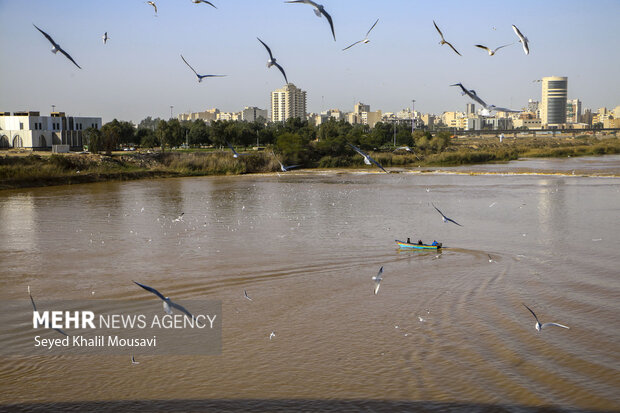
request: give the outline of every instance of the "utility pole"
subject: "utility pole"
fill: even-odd
[[[394,147],[396,147],[396,126],[397,120],[395,117],[394,122],[393,133]]]
[[[170,108],[170,119],[174,118],[173,117],[173,107],[175,106],[171,105]]]
[[[414,106],[415,100],[412,100],[412,135],[415,130],[415,113]]]

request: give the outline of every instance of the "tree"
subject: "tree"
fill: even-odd
[[[159,142],[154,131],[150,129],[144,128],[139,128],[136,132],[136,139],[140,144],[141,147],[151,148],[159,146]]]
[[[116,119],[102,126],[101,130],[102,138],[102,149],[105,151],[107,155],[111,155],[111,152],[117,148],[121,138],[123,131],[119,123]]]
[[[308,152],[308,141],[305,142],[300,135],[286,132],[279,135],[276,140],[276,147],[280,153],[282,153],[286,162],[297,164],[302,164],[307,161],[309,153]]]
[[[189,128],[188,139],[190,145],[203,145],[209,143],[209,131],[204,121],[200,119],[198,119],[191,123]]]
[[[103,143],[102,134],[100,130],[96,128],[90,127],[85,130],[85,141],[88,146],[88,150],[93,153],[97,153],[103,149]]]
[[[162,152],[165,151],[166,144],[170,146],[171,136],[169,129],[168,124],[165,120],[159,120],[157,127],[156,135],[160,143]]]

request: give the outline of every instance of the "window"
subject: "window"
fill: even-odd
[[[19,125],[20,125],[20,130],[23,130],[23,124],[21,121]]]

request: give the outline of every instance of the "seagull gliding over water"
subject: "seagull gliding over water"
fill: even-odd
[[[274,58],[270,49],[261,39],[257,37],[257,38],[261,44],[265,47],[268,52],[269,56],[269,59],[267,63],[267,67],[269,68],[275,65],[281,72],[283,75],[287,84],[288,84],[288,82],[286,74],[282,66],[277,63],[275,58]]]
[[[378,272],[377,275],[372,277],[372,280],[376,282],[375,283],[374,293],[376,296],[380,287],[380,282],[382,281],[383,267],[383,265]]]
[[[570,328],[566,326],[561,324],[551,322],[542,324],[540,323],[538,318],[534,312],[527,305],[523,304],[532,314],[535,318],[536,320],[535,329],[540,332],[543,328],[551,326],[561,327],[562,328],[568,329]]]
[[[146,285],[133,281],[137,285],[146,290],[154,294],[163,300],[163,307],[165,312],[170,315],[172,314],[172,307],[184,313],[189,316],[193,319],[195,318],[187,309],[182,306],[171,301],[169,297],[165,297],[165,296],[155,289]]]
[[[34,312],[35,311],[37,311],[35,303],[31,294],[30,287],[28,284],[28,289],[29,297],[30,297]],[[54,330],[66,336],[68,336],[68,334],[62,330],[58,328],[51,328]]]
[[[244,290],[244,297],[250,301],[253,301],[248,295],[246,290]]]
[[[348,142],[346,143],[353,148],[356,152],[364,157],[364,160],[365,164],[369,165],[374,164],[382,170],[387,173],[390,173],[382,167],[379,163],[359,148],[355,146]]]
[[[454,52],[461,56],[461,54],[456,50],[452,44],[446,41],[441,31],[436,24],[434,20],[433,21],[434,25],[436,29],[439,33],[441,37],[440,45],[442,45],[446,44],[450,46]]]
[[[370,41],[368,38],[368,37],[370,33],[376,25],[378,23],[379,19],[377,19],[373,25],[368,31],[364,39],[356,42],[345,48],[342,50],[344,51],[352,47],[357,44],[362,43],[366,44],[370,42]]]
[[[33,25],[38,31],[42,33],[53,46],[51,51],[55,54],[59,51],[80,69],[82,69],[81,68],[70,55],[57,44],[52,38],[52,37],[42,30],[35,25],[33,23]]]
[[[442,218],[442,219],[444,223],[451,222],[459,226],[463,226],[452,219],[447,217],[433,204],[432,204],[435,209],[441,214]]]
[[[310,5],[314,7],[314,11],[317,17],[321,18],[322,14],[327,20],[330,25],[331,30],[333,35],[334,41],[336,41],[335,33],[332,19],[330,15],[325,11],[324,6],[317,3],[311,0],[290,0],[285,3],[301,3]]]

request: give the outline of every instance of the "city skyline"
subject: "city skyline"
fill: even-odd
[[[136,122],[148,116],[168,118],[173,105],[175,115],[217,107],[229,113],[250,105],[269,109],[270,92],[283,86],[280,73],[265,68],[265,51],[255,39],[257,35],[267,42],[287,72],[290,81],[308,92],[307,111],[316,113],[335,108],[348,110],[360,101],[387,112],[396,112],[416,101],[417,112],[440,114],[472,103],[449,85],[460,81],[497,106],[522,109],[529,99],[540,99],[540,83],[533,81],[549,75],[569,77],[568,99],[580,99],[584,108],[616,107],[620,89],[615,71],[620,59],[602,39],[617,38],[620,31],[612,18],[620,9],[620,3],[602,0],[588,3],[574,1],[526,2],[508,6],[485,1],[473,4],[395,1],[381,3],[343,0],[323,3],[333,18],[338,42],[334,42],[324,19],[316,19],[309,9],[279,2],[216,2],[218,10],[186,2],[158,1],[158,18],[144,1],[134,4],[112,1],[100,5],[68,0],[61,7],[45,2],[0,2],[0,44],[9,64],[0,65],[0,111],[32,110],[47,113],[54,104],[57,110],[81,116],[102,116],[106,123],[114,118]],[[517,43],[491,56],[473,46],[478,43],[494,46],[517,41],[510,25],[516,24],[529,39],[531,52],[527,57]],[[84,68],[79,70],[61,56],[49,53],[49,42],[32,26],[33,22],[48,33]],[[376,18],[380,18],[369,43],[344,52],[340,49],[358,38]],[[183,54],[199,72],[228,74],[227,78],[207,79],[199,84],[178,55]],[[446,37],[460,50],[462,58],[440,44],[431,20],[436,20]],[[104,46],[100,37],[107,30],[110,40]]]

